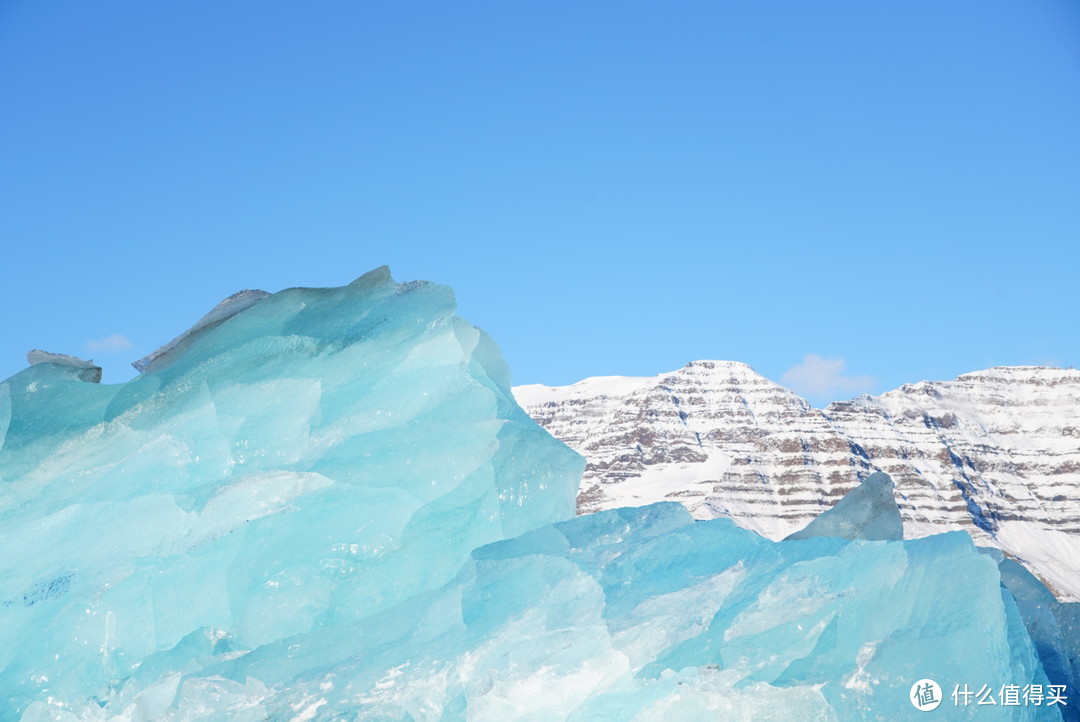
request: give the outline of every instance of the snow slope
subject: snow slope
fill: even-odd
[[[697,518],[727,517],[774,540],[796,531],[874,471],[886,471],[894,480],[908,538],[954,529],[967,530],[979,544],[996,546],[1023,560],[1064,598],[1080,599],[1080,370],[1042,367],[1001,367],[963,375],[954,381],[913,383],[878,396],[863,396],[818,410],[797,394],[737,362],[695,361],[676,371],[654,377],[598,377],[563,387],[523,386],[513,389],[518,402],[542,425],[588,460],[578,497],[579,513],[669,499],[683,502]]]

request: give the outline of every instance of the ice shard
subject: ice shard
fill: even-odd
[[[263,290],[242,290],[227,297],[202,317],[190,328],[174,339],[145,357],[132,363],[133,367],[142,374],[160,361],[181,350],[199,336],[270,295]]]
[[[814,537],[834,537],[850,539],[883,540],[899,540],[903,538],[903,527],[901,515],[893,494],[893,482],[887,474],[877,471],[843,497],[833,506],[811,521],[806,527],[788,536],[788,540],[806,539]]]
[[[997,558],[1003,585],[1015,599],[1026,629],[1030,636],[1050,682],[1063,686],[1068,691],[1067,702],[1062,708],[1063,718],[1070,722],[1080,722],[1080,611],[1080,603],[1060,603],[1042,582],[1015,560],[1004,556],[999,550],[982,550]]]
[[[99,383],[102,376],[102,369],[94,364],[92,360],[85,360],[71,355],[51,353],[38,349],[34,349],[27,353],[27,361],[32,366],[40,364],[49,364],[76,369],[75,376],[78,380],[94,383]]]

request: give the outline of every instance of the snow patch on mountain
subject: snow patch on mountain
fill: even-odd
[[[1000,367],[962,375],[954,381],[913,383],[878,396],[863,396],[816,410],[798,394],[762,376],[746,364],[726,361],[695,361],[676,371],[653,377],[597,377],[562,387],[531,385],[513,389],[518,402],[544,427],[588,459],[578,498],[579,513],[664,500],[680,500],[697,518],[726,517],[769,538],[780,539],[800,528],[873,473],[882,470],[894,479],[906,537],[921,537],[951,529],[967,530],[979,544],[995,546],[1023,560],[1065,598],[1080,599],[1080,381],[1080,370],[1043,367]]]

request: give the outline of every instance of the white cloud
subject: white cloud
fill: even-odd
[[[95,352],[114,352],[133,348],[134,344],[121,334],[115,334],[100,339],[87,341],[84,345],[87,350]]]
[[[868,376],[844,376],[846,362],[842,357],[826,358],[813,354],[804,355],[803,361],[787,370],[780,379],[780,383],[802,394],[812,396],[829,396],[836,393],[848,393],[855,394],[868,391],[873,387],[875,379]]]

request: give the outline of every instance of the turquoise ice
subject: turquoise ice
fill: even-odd
[[[788,536],[789,540],[823,537],[876,540],[899,540],[903,538],[903,526],[901,514],[893,496],[893,482],[886,473],[878,472],[871,475],[843,497],[833,506],[815,518],[803,529]]]
[[[453,583],[387,614],[328,633],[305,634],[208,667],[183,683],[175,719],[186,719],[208,699],[227,700],[231,714],[253,708],[252,719],[285,718],[308,709],[326,719],[627,720],[773,719],[780,720],[926,719],[908,700],[911,684],[920,678],[938,679],[946,696],[943,719],[1061,719],[1056,707],[957,707],[949,697],[955,684],[1000,686],[1048,683],[1013,599],[1002,591],[996,563],[976,550],[967,535],[959,532],[913,541],[874,541],[825,538],[773,543],[723,520],[696,523],[678,503],[662,503],[642,508],[611,510],[543,527],[518,538],[478,548]]]
[[[191,636],[212,638],[214,654],[229,654],[361,619],[450,581],[475,547],[571,516],[583,460],[537,426],[511,399],[508,370],[490,337],[455,316],[451,290],[428,283],[398,284],[381,268],[340,289],[289,289],[270,296],[246,293],[226,302],[144,365],[146,372],[125,385],[98,385],[91,365],[60,355],[33,354],[34,364],[0,386],[0,720],[15,719],[35,701],[56,700],[56,706],[97,705],[169,650],[192,649]],[[191,658],[167,669],[189,669]]]
[[[537,426],[512,401],[506,367],[490,338],[455,316],[451,291],[433,284],[396,284],[382,268],[343,288],[238,293],[139,366],[144,373],[129,383],[103,387],[93,364],[56,354],[34,353],[31,366],[0,386],[0,720],[489,720],[914,719],[1061,720],[1061,705],[954,705],[953,687],[1050,686],[1075,681],[1078,615],[1013,562],[975,548],[964,532],[904,541],[888,476],[874,476],[792,539],[772,543],[725,520],[695,521],[675,502],[574,517],[574,497],[584,461]],[[911,684],[926,677],[942,687],[941,709],[924,714],[911,703]]]

